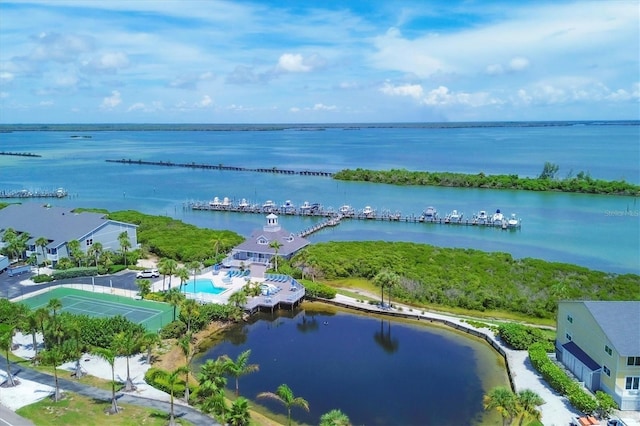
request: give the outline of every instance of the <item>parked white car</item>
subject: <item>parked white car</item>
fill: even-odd
[[[136,274],[136,278],[155,278],[159,277],[159,271],[156,269],[150,269],[146,270],[140,271]]]

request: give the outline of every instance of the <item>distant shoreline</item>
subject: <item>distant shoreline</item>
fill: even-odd
[[[525,127],[562,127],[585,126],[640,126],[640,120],[577,120],[573,121],[522,121],[468,122],[435,122],[417,123],[413,122],[399,123],[225,123],[214,124],[198,123],[163,123],[159,124],[151,123],[97,123],[85,124],[79,123],[57,124],[40,123],[24,124],[0,124],[0,132],[29,131],[29,132],[48,131],[100,132],[105,131],[299,131],[337,129],[349,130],[397,128],[410,129],[449,129],[472,128]]]

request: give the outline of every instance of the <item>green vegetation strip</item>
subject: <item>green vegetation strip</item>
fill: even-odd
[[[539,318],[554,319],[559,300],[640,300],[640,276],[635,274],[622,275],[591,270],[575,265],[531,259],[514,259],[510,254],[498,252],[491,253],[470,249],[445,248],[413,243],[376,241],[372,242],[332,242],[315,244],[306,248],[292,259],[291,264],[298,268],[304,268],[306,275],[321,281],[332,281],[356,277],[372,281],[381,270],[388,270],[399,276],[399,283],[391,288],[385,288],[385,293],[391,292],[392,300],[421,306],[430,305],[441,306],[444,310],[461,308],[469,311],[514,313]]]
[[[558,169],[556,165],[546,164],[540,176],[535,178],[521,177],[515,174],[509,175],[486,175],[484,173],[470,174],[446,172],[410,171],[404,169],[379,170],[357,169],[345,169],[334,174],[333,179],[347,181],[355,181],[401,185],[434,186],[473,188],[503,189],[537,191],[555,191],[577,193],[606,194],[615,195],[636,196],[640,195],[640,186],[622,181],[609,181],[591,178],[587,173],[581,172],[562,179],[556,179],[555,175]]]
[[[101,293],[97,293],[61,287],[41,294],[36,296],[25,299],[21,302],[33,309],[46,305],[52,299],[62,299],[66,297],[77,299],[101,302],[107,302],[115,307],[122,307],[126,310],[131,311],[138,317],[143,319],[133,322],[144,325],[148,330],[155,331],[172,321],[173,309],[170,305],[164,303],[131,299],[127,297]],[[103,305],[96,303],[95,315],[88,311],[82,313],[84,314],[96,317],[104,316],[100,312]],[[158,313],[149,315],[149,311],[154,311]],[[142,316],[137,314],[142,312]]]

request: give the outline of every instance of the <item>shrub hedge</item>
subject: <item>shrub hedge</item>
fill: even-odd
[[[304,279],[303,284],[306,290],[305,294],[310,297],[316,297],[328,299],[332,299],[336,297],[337,291],[333,288],[324,284],[305,280]]]
[[[545,351],[550,352],[554,350],[554,342],[549,340],[542,332],[540,329],[516,323],[505,323],[498,326],[498,334],[502,339],[506,343],[514,349],[519,350],[527,350],[533,343],[541,343],[545,346]]]
[[[598,402],[587,392],[582,388],[580,384],[571,378],[557,365],[549,359],[544,344],[540,343],[534,343],[529,348],[529,357],[531,362],[534,367],[543,377],[553,389],[566,396],[571,404],[577,409],[586,414],[592,414],[598,409]]]
[[[75,278],[79,277],[94,276],[98,275],[98,268],[94,267],[79,267],[63,270],[54,270],[52,274],[53,279],[57,280],[62,279]]]
[[[34,283],[44,283],[53,281],[53,277],[51,275],[45,274],[39,274],[41,275],[36,275],[31,278]]]

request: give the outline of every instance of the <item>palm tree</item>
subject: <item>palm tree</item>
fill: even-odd
[[[27,315],[24,320],[24,328],[31,333],[32,337],[32,341],[34,352],[35,350],[34,360],[37,359],[38,353],[37,333],[38,333],[40,324],[38,315],[38,311],[30,311]]]
[[[531,389],[526,389],[519,392],[516,397],[522,416],[520,419],[520,425],[524,424],[524,420],[540,420],[542,415],[540,411],[537,407],[545,403],[544,399]]]
[[[150,292],[151,294],[151,283],[149,279],[136,279],[136,284],[139,290],[138,291],[140,297],[144,299]]]
[[[61,309],[62,308],[62,304],[60,300],[56,298],[53,298],[48,301],[47,306],[48,310],[49,309],[53,312],[52,319],[55,323],[57,311]]]
[[[182,337],[178,340],[178,344],[180,347],[185,357],[186,362],[185,369],[185,376],[186,374],[185,383],[185,401],[188,405],[189,401],[189,391],[190,393],[189,384],[189,378],[190,364],[193,358],[193,355],[191,346],[192,334],[188,333]]]
[[[389,297],[389,306],[390,304],[390,296],[392,288],[399,285],[400,281],[400,277],[393,272],[386,269],[383,269],[374,277],[373,282],[381,287],[381,298],[382,296],[381,304],[384,308],[384,288],[386,287],[390,290],[388,291]]]
[[[193,262],[189,262],[188,267],[190,271],[192,271],[193,275],[194,291],[195,294],[196,290],[196,276],[201,270],[202,266],[201,262],[197,261],[191,261]]]
[[[300,406],[308,412],[309,410],[309,406],[308,401],[300,397],[294,397],[292,390],[285,384],[281,384],[277,389],[275,393],[269,392],[263,392],[258,394],[258,398],[268,398],[276,400],[283,404],[287,408],[288,414],[288,425],[291,425],[291,408],[294,406]]]
[[[88,250],[88,255],[90,255],[93,259],[96,267],[98,266],[98,262],[101,254],[102,254],[103,250],[103,245],[99,242],[94,242]]]
[[[111,366],[112,374],[112,379],[111,383],[112,387],[112,405],[109,411],[111,415],[119,413],[119,408],[117,405],[115,386],[115,363],[116,353],[114,350],[107,348],[94,348],[92,353],[105,360]]]
[[[10,368],[11,364],[9,360],[9,353],[11,349],[12,345],[13,336],[15,329],[13,325],[7,324],[0,324],[0,349],[5,352],[5,357],[7,362],[7,366],[6,370],[7,374],[6,387],[13,387],[17,385],[18,381],[14,379]]]
[[[76,365],[74,375],[76,379],[80,379],[83,375],[81,364],[81,360],[83,356],[86,346],[82,339],[82,326],[78,317],[72,317],[66,324],[67,331],[72,339],[69,343],[69,347],[70,355],[73,355],[76,359]]]
[[[179,267],[175,272],[176,276],[179,278],[180,282],[180,288],[182,289],[183,285],[185,288],[185,293],[186,291],[186,285],[185,285],[189,279],[189,270],[185,267]]]
[[[50,316],[49,311],[45,306],[39,308],[34,312],[34,316],[36,317],[38,324],[39,330],[41,333],[43,337],[43,339],[45,339],[45,325],[48,320]],[[45,347],[46,347],[46,340],[44,340]]]
[[[41,249],[43,259],[43,263],[47,264],[46,263],[47,258],[45,249],[49,242],[48,238],[43,237],[39,237],[34,242],[36,247],[40,247]]]
[[[228,302],[233,304],[237,309],[247,303],[247,294],[244,290],[244,289],[236,292],[229,296]]]
[[[57,371],[57,366],[63,362],[64,356],[64,351],[62,347],[58,345],[53,345],[47,349],[40,352],[39,357],[43,364],[52,366],[54,375],[55,385],[55,389],[53,397],[54,401],[58,402],[62,397],[59,385],[59,381]]]
[[[79,240],[72,240],[67,243],[67,250],[68,248],[69,255],[76,263],[77,261],[77,266],[81,266],[82,255],[82,251]]]
[[[181,306],[180,315],[182,317],[186,320],[187,328],[187,332],[188,334],[191,330],[192,321],[199,316],[199,307],[197,302],[193,299],[187,299],[183,301]]]
[[[177,320],[176,319],[176,313],[177,307],[181,305],[182,301],[185,300],[185,295],[181,293],[179,288],[170,288],[170,290],[166,293],[165,300],[168,303],[173,307],[173,321]]]
[[[490,390],[490,392],[483,397],[484,410],[490,410],[495,409],[503,417],[503,425],[507,425],[510,424],[513,417],[517,415],[517,399],[515,394],[509,389],[505,387],[499,386]]]
[[[41,275],[39,273],[39,265],[37,255],[34,251],[33,253],[31,253],[28,260],[30,265],[38,267],[37,268],[37,275]]]
[[[151,359],[153,350],[157,344],[159,344],[161,341],[160,335],[156,332],[148,332],[142,336],[140,342],[142,347],[146,352],[146,363],[151,365]]]
[[[125,270],[127,267],[127,252],[130,247],[131,249],[131,242],[127,231],[124,231],[118,235],[118,239],[124,260]]]
[[[169,277],[169,289],[171,289],[172,277],[176,270],[178,266],[177,262],[175,260],[168,258],[163,258],[158,262],[159,272],[163,274],[163,291],[164,289],[164,285],[165,279],[168,274]]]
[[[186,367],[180,367],[167,374],[166,378],[168,384],[170,388],[170,418],[169,425],[172,426],[176,425],[174,411],[174,394],[176,386],[179,381],[180,375],[185,373]]]
[[[103,251],[100,256],[99,261],[104,267],[107,272],[113,263],[113,253],[110,251]]]
[[[275,269],[277,273],[278,270],[278,264],[277,257],[278,259],[279,250],[282,246],[282,242],[281,244],[278,240],[274,240],[269,243],[269,247],[273,248],[275,252],[274,259]]]
[[[198,397],[203,398],[202,405],[203,409],[207,412],[213,412],[217,415],[220,415],[224,422],[227,409],[224,390],[228,380],[224,377],[225,371],[225,366],[224,359],[220,357],[214,361],[210,359],[205,362],[201,367],[198,377],[199,388],[198,391]]]
[[[238,397],[232,404],[229,413],[228,420],[230,425],[235,426],[243,426],[248,425],[250,421],[250,417],[248,400],[243,397]]]
[[[320,418],[320,422],[319,426],[351,426],[351,422],[347,415],[342,412],[342,411],[338,409],[334,409],[324,414]]]
[[[252,350],[247,350],[238,355],[235,361],[225,355],[225,363],[224,363],[226,372],[235,377],[236,386],[235,389],[235,395],[238,396],[239,394],[239,378],[242,376],[259,370],[259,366],[256,364],[248,364],[248,359]]]
[[[130,371],[129,358],[136,353],[139,347],[140,335],[122,331],[116,334],[113,339],[112,347],[118,355],[125,356],[126,360],[127,376],[125,383],[125,392],[133,392],[136,388],[133,383],[130,376]]]

